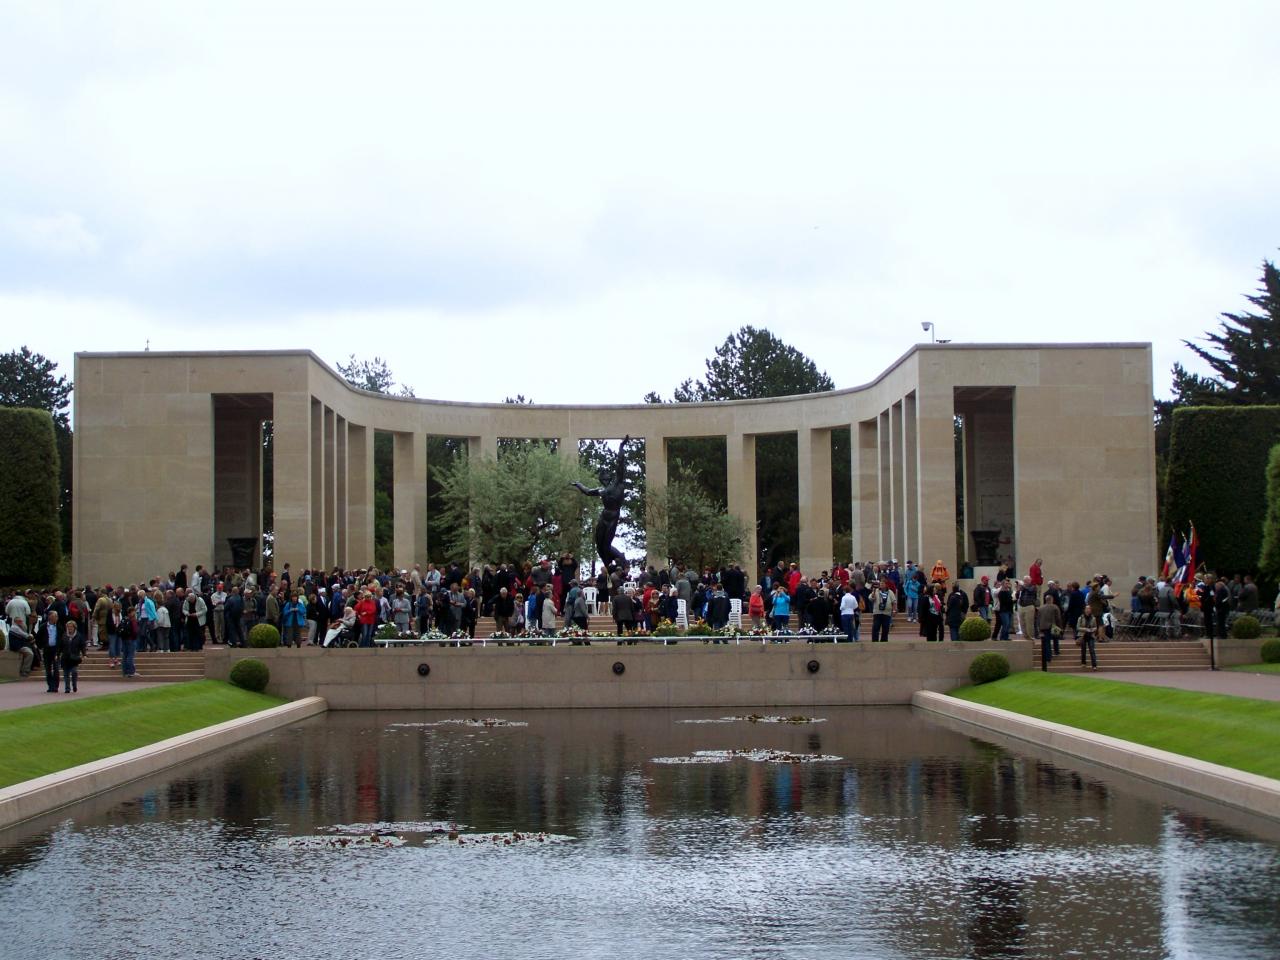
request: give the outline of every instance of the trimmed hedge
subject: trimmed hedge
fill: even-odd
[[[972,642],[979,642],[989,640],[992,634],[991,623],[982,618],[974,616],[966,618],[959,627],[959,641]]]
[[[230,682],[234,685],[253,692],[262,692],[266,687],[269,681],[269,668],[260,660],[252,658],[247,658],[238,661],[232,668],[229,675]]]
[[[1174,410],[1167,475],[1167,499],[1164,512],[1167,525],[1160,542],[1168,543],[1171,528],[1183,533],[1194,522],[1201,546],[1199,560],[1221,575],[1256,572],[1262,544],[1262,518],[1267,513],[1266,478],[1270,450],[1280,438],[1280,405],[1227,407],[1185,407]]]
[[[1002,679],[1008,676],[1010,672],[1010,665],[1008,659],[1002,654],[994,652],[986,652],[974,657],[969,666],[969,676],[973,684],[978,685]]]
[[[1280,639],[1273,638],[1267,640],[1262,644],[1260,654],[1262,662],[1269,663],[1280,663]]]
[[[5,453],[4,469],[0,473],[0,582],[9,584],[28,583],[44,585],[53,584],[61,558],[61,531],[59,517],[60,464],[52,417],[47,411],[27,408],[0,408],[0,447]]]
[[[1240,615],[1231,624],[1230,633],[1233,639],[1257,639],[1261,634],[1261,623],[1257,618],[1247,615]]]
[[[1271,581],[1280,580],[1280,443],[1271,448],[1266,468],[1266,494],[1267,512],[1263,523],[1261,551],[1258,562],[1261,573]]]
[[[276,627],[268,623],[259,623],[250,630],[247,639],[248,646],[255,648],[274,648],[279,647],[281,640],[280,634]]]

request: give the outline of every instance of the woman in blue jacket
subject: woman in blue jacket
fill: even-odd
[[[290,593],[290,598],[285,604],[281,612],[281,617],[283,632],[283,644],[287,647],[292,643],[301,648],[306,631],[307,607],[300,599],[298,590],[294,590]]]
[[[773,599],[772,614],[771,614],[775,632],[789,632],[790,597],[780,582],[775,588]]]

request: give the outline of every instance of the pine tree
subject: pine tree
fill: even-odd
[[[1206,379],[1188,373],[1175,364],[1175,390],[1185,395],[1188,402],[1202,404],[1226,403],[1235,405],[1280,403],[1280,273],[1272,261],[1264,261],[1260,288],[1257,294],[1245,297],[1259,312],[1223,313],[1219,331],[1205,334],[1206,348],[1184,340],[1184,344],[1213,369],[1214,376]]]

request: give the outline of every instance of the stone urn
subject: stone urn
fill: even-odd
[[[998,564],[998,551],[1001,530],[971,530],[970,533],[974,543],[976,566],[993,566]]]
[[[233,566],[238,569],[249,568],[253,566],[258,541],[257,537],[232,537],[227,539],[231,553]]]

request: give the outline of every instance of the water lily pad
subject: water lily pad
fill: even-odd
[[[653,758],[651,762],[666,765],[686,765],[723,763],[738,759],[760,762],[795,764],[819,762],[838,762],[842,757],[831,755],[795,753],[790,751],[765,748],[713,750],[695,751],[692,755],[681,757],[663,757]]]

